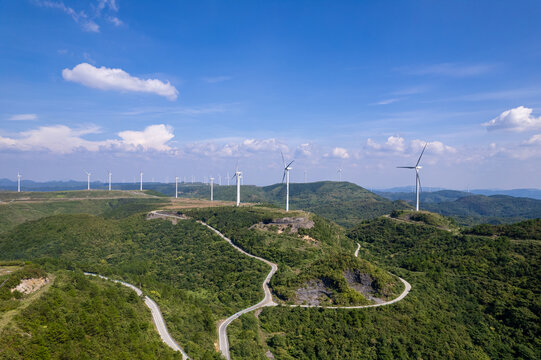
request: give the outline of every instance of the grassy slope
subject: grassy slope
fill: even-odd
[[[421,224],[411,224],[389,219],[376,219],[361,224],[350,231],[349,236],[363,245],[360,256],[388,267],[410,282],[413,289],[404,300],[391,306],[377,309],[330,311],[332,310],[273,308],[265,309],[259,317],[264,339],[277,359],[393,359],[397,358],[456,359],[536,359],[541,357],[541,329],[539,318],[541,307],[541,281],[539,277],[541,262],[541,245],[540,241],[510,240],[503,235],[496,238],[455,234]],[[525,227],[530,237],[541,237],[539,224],[526,223],[513,225],[513,234],[519,233],[516,228]],[[507,231],[502,227],[500,233]]]
[[[290,185],[290,208],[312,212],[347,227],[352,226],[360,220],[373,218],[384,214],[388,214],[395,209],[402,209],[410,207],[402,202],[392,202],[361,187],[347,182],[335,182],[326,181],[310,183],[295,183]],[[278,207],[284,207],[285,195],[285,184],[276,184],[271,186],[259,187],[249,185],[241,187],[241,202],[255,202],[271,204]],[[210,198],[210,186],[203,184],[181,184],[179,188],[179,197],[185,197]],[[236,186],[214,186],[214,199],[232,201],[236,200]],[[161,184],[155,185],[154,189],[170,196],[174,196],[174,185]]]
[[[241,254],[209,230],[193,221],[182,221],[177,226],[163,220],[145,220],[142,214],[119,220],[106,219],[89,215],[59,215],[22,224],[6,234],[0,235],[0,256],[4,259],[32,259],[43,264],[47,269],[79,268],[113,277],[118,277],[139,286],[159,303],[172,334],[193,358],[218,358],[213,345],[217,338],[215,322],[260,300],[263,296],[260,284],[268,271],[268,266]]]
[[[28,299],[33,298],[31,303],[17,307],[17,313],[6,326],[0,329],[0,359],[124,359],[128,358],[147,359],[181,359],[181,355],[170,349],[162,342],[153,325],[150,312],[133,291],[122,286],[94,278],[90,279],[81,273],[60,271],[56,275],[53,285],[37,298],[32,294],[23,296],[19,299],[8,299],[3,296],[0,303],[11,303],[22,304]],[[42,276],[42,274],[30,274],[27,268],[10,275],[18,284],[21,271],[26,271],[22,278],[30,276]]]
[[[67,200],[63,201],[64,197],[59,200],[49,201],[45,198],[40,199],[36,196],[35,201],[21,202],[9,202],[0,204],[0,233],[7,231],[17,225],[29,220],[36,220],[43,217],[59,214],[76,214],[83,213],[97,215],[102,215],[108,217],[120,217],[139,212],[151,210],[164,203],[163,200],[156,198],[126,198],[108,199],[92,198],[80,200]],[[55,196],[55,193],[32,193],[42,195]],[[107,194],[108,192],[91,191],[92,194]],[[85,193],[87,192],[70,192],[72,194]]]

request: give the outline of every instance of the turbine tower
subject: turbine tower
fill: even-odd
[[[143,173],[144,172],[140,171],[140,191],[144,190],[143,189]]]
[[[22,176],[19,171],[17,175],[18,185],[18,192],[21,192],[21,180]]]
[[[111,191],[111,182],[112,172],[110,171],[108,171],[108,180],[109,184],[108,186],[108,190]]]
[[[84,171],[87,175],[87,190],[90,190],[90,177],[91,173],[86,171],[85,169]]]
[[[343,181],[342,180],[342,168],[340,167],[337,172],[339,175],[339,182]]]
[[[175,198],[178,198],[178,182],[179,178],[177,175],[175,178]]]
[[[415,169],[416,175],[416,182],[415,186],[416,192],[416,211],[419,211],[419,197],[420,193],[419,192],[421,185],[420,180],[419,171],[422,167],[423,166],[419,166],[419,164],[426,148],[428,144],[429,143],[425,143],[425,145],[421,153],[415,166],[402,166],[397,168],[414,169]]]
[[[283,184],[285,177],[286,183],[286,212],[290,211],[289,210],[289,178],[290,180],[289,171],[293,169],[289,166],[294,162],[294,160],[290,162],[290,163],[286,165],[286,163],[282,152],[281,152],[284,169],[282,181]]]
[[[209,177],[210,185],[210,200],[212,203],[213,199],[213,191],[214,179],[213,177]]]
[[[236,179],[237,192],[236,205],[237,207],[240,206],[240,183],[242,176],[242,172],[238,170],[238,164],[235,171],[235,173],[232,178],[235,177]]]

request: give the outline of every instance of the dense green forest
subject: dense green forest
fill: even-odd
[[[318,216],[302,212],[291,212],[286,214],[291,217],[303,217],[314,222],[314,226],[309,229],[299,229],[297,234],[292,232],[262,231],[250,227],[258,223],[270,223],[273,219],[284,217],[286,213],[280,209],[272,210],[262,207],[224,207],[189,210],[185,213],[218,229],[243,249],[253,254],[277,263],[280,267],[271,280],[270,287],[277,298],[290,303],[294,301],[296,290],[310,280],[319,279],[325,283],[330,293],[327,304],[340,305],[367,304],[367,300],[359,293],[350,288],[343,273],[351,269],[358,269],[361,273],[370,274],[379,296],[383,298],[390,298],[402,291],[402,284],[393,276],[364,260],[354,257],[355,243],[346,237],[343,229],[335,224]],[[303,236],[308,236],[310,240],[306,240]]]
[[[219,359],[213,345],[217,337],[215,324],[218,320],[259,301],[264,296],[260,285],[268,271],[268,266],[254,259],[244,256],[211,231],[191,220],[181,221],[176,225],[164,220],[145,220],[144,215],[140,214],[118,220],[86,215],[59,215],[25,223],[0,236],[0,257],[7,260],[22,259],[35,261],[49,271],[61,269],[80,269],[122,279],[138,286],[160,305],[171,334],[194,359]]]
[[[89,278],[80,272],[57,271],[49,276],[54,278],[53,283],[42,295],[34,299],[28,299],[35,296],[8,291],[23,279],[44,277],[48,274],[40,267],[34,264],[28,264],[20,269],[8,275],[6,283],[0,290],[0,320],[9,311],[13,312],[20,307],[9,322],[0,321],[0,359],[125,359],[129,358],[146,359],[182,359],[180,355],[167,347],[160,339],[152,324],[150,312],[133,291],[122,286],[96,278]]]
[[[306,309],[279,307],[264,309],[257,320],[249,319],[237,324],[236,334],[241,334],[242,338],[231,339],[232,344],[243,343],[259,356],[269,349],[277,359],[420,359],[537,359],[541,357],[541,324],[539,317],[541,306],[541,243],[535,239],[540,237],[541,220],[494,227],[497,237],[453,233],[420,223],[408,223],[391,219],[381,218],[361,223],[349,232],[348,237],[362,244],[360,256],[389,269],[409,281],[413,287],[411,293],[401,302],[383,308],[355,310]],[[256,358],[238,351],[234,359]],[[262,332],[254,333],[253,321],[258,322]],[[518,236],[523,228],[526,239]],[[515,234],[512,241],[508,235]]]

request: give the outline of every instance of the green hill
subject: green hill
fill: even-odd
[[[350,227],[361,220],[374,218],[384,214],[388,214],[394,210],[410,208],[402,201],[392,202],[357,185],[347,182],[338,182],[324,181],[311,183],[296,183],[290,184],[290,208],[312,212],[335,222],[343,226]],[[241,202],[265,203],[273,205],[284,209],[286,192],[285,184],[275,184],[264,187],[259,187],[251,185],[243,185],[241,189]],[[181,184],[179,188],[179,197],[210,198],[210,186],[205,184]],[[214,200],[236,201],[236,189],[235,185],[223,186],[216,185],[214,189]],[[174,185],[160,184],[151,188],[170,196],[174,196]]]
[[[503,223],[510,223],[528,219],[541,218],[541,200],[526,198],[520,198],[502,195],[485,196],[483,195],[472,195],[474,196],[463,197],[454,201],[429,204],[422,204],[423,209],[439,213],[446,216],[453,216],[461,225],[468,225],[484,223],[490,223],[494,224]]]
[[[265,308],[258,318],[251,315],[245,316],[235,325],[231,341],[234,346],[246,348],[259,349],[258,356],[238,356],[237,359],[264,358],[265,351],[270,350],[276,359],[522,359],[537,359],[541,357],[541,323],[539,317],[541,306],[541,243],[537,241],[509,240],[506,236],[492,237],[457,234],[418,222],[413,223],[387,218],[380,218],[361,223],[348,232],[349,238],[361,244],[360,256],[401,276],[411,283],[412,291],[405,299],[393,305],[375,310],[358,310],[322,311],[315,309]],[[524,228],[529,239],[541,236],[538,219],[534,224],[530,222],[500,226],[497,230],[502,234],[508,232],[519,233],[518,229]]]

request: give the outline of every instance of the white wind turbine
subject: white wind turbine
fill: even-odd
[[[108,190],[111,191],[111,182],[112,172],[110,171],[108,171]]]
[[[415,169],[416,173],[416,211],[419,211],[419,197],[420,193],[419,192],[421,185],[420,180],[419,171],[422,167],[423,166],[419,166],[419,164],[426,148],[428,144],[429,143],[425,143],[425,145],[421,153],[415,166],[402,166],[397,168],[414,169]]]
[[[85,169],[84,171],[87,175],[87,190],[90,190],[90,177],[91,173],[86,171]]]
[[[18,185],[18,192],[21,192],[21,180],[22,176],[19,171],[17,175]]]
[[[213,201],[213,191],[214,181],[214,177],[209,177],[210,185],[210,201]]]
[[[143,173],[144,172],[140,171],[140,191],[144,190],[143,189]]]
[[[178,198],[178,182],[179,178],[177,175],[175,178],[175,198]]]
[[[340,167],[337,172],[339,175],[339,182],[343,181],[342,180],[342,171],[343,171],[341,167]]]
[[[282,184],[284,181],[284,177],[286,181],[286,212],[290,211],[289,210],[289,178],[290,180],[289,171],[293,169],[289,166],[294,162],[294,160],[290,162],[287,166],[284,158],[283,153],[282,154],[281,152],[284,169],[283,177],[282,180]]]
[[[235,177],[236,179],[237,194],[236,201],[236,206],[240,206],[240,187],[242,176],[242,172],[238,170],[238,163],[235,172],[235,173],[232,178]]]

